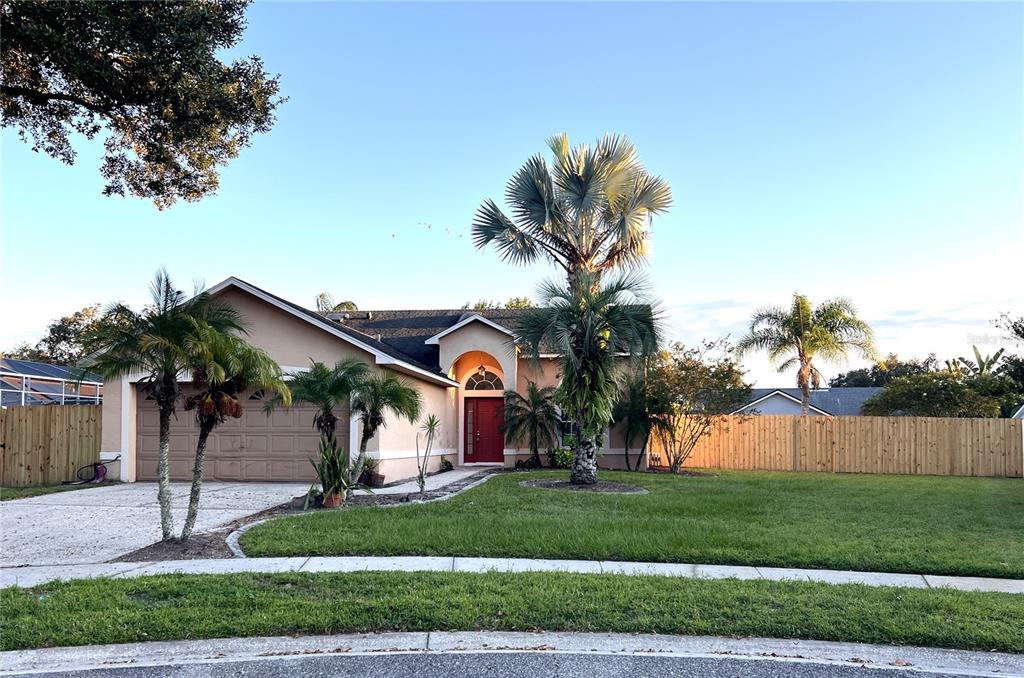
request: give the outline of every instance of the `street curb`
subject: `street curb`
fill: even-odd
[[[80,671],[101,668],[228,663],[246,661],[269,661],[310,656],[430,653],[544,653],[706,658],[865,667],[926,673],[955,673],[959,675],[993,677],[1024,676],[1024,655],[1002,653],[803,640],[597,633],[420,632],[414,633],[348,634],[321,636],[236,638],[190,641],[165,641],[1,652],[0,661],[6,675],[64,671]]]
[[[258,525],[287,516],[279,515],[251,522],[239,527],[230,533],[225,539],[225,543],[235,558],[248,558],[240,546],[239,539],[244,533]],[[422,504],[448,500],[480,485],[499,474],[494,472],[481,472],[486,474],[481,478],[445,496],[424,500],[418,500],[412,499],[408,502],[396,504],[384,504],[374,508],[391,508],[416,504]]]

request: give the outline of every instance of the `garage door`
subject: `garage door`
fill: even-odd
[[[238,481],[312,481],[315,476],[309,460],[317,455],[319,436],[312,424],[315,411],[310,405],[296,403],[291,409],[278,408],[268,417],[263,410],[264,402],[258,394],[243,394],[244,413],[240,419],[230,418],[216,428],[208,442],[204,477],[208,479]],[[154,401],[139,399],[137,421],[137,441],[138,479],[143,480],[156,480],[159,445],[159,417]],[[170,473],[173,480],[191,480],[192,465],[199,431],[193,413],[179,409],[176,419],[172,419],[170,442]],[[339,441],[347,443],[347,435],[339,432]]]

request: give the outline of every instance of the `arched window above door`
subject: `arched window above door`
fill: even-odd
[[[483,374],[475,373],[468,379],[465,390],[505,390],[501,378],[496,374],[490,371],[485,371]]]

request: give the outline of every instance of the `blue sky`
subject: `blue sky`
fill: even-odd
[[[307,306],[323,289],[368,308],[457,307],[468,300],[530,294],[551,269],[507,267],[492,251],[474,251],[468,235],[473,213],[484,198],[501,199],[506,179],[555,132],[567,131],[574,142],[589,142],[608,131],[630,135],[649,169],[671,181],[676,201],[670,213],[656,221],[649,276],[670,317],[670,335],[687,342],[739,332],[754,306],[786,302],[794,289],[816,298],[849,295],[876,328],[881,349],[907,355],[966,355],[973,341],[993,350],[999,340],[988,322],[1004,309],[1022,313],[1024,230],[1024,6],[1018,3],[763,3],[702,4],[424,4],[256,3],[239,54],[260,54],[288,97],[275,127],[224,170],[218,195],[161,212],[144,200],[101,197],[100,142],[78,144],[79,160],[72,168],[30,151],[9,128],[2,134],[0,348],[38,337],[49,320],[91,302],[143,302],[147,280],[162,263],[184,284],[198,277],[211,284],[234,274]],[[790,385],[792,375],[776,375],[759,355],[746,362],[759,385]]]

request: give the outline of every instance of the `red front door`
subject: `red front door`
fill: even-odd
[[[504,436],[502,432],[504,399],[499,397],[496,398],[465,398],[465,420],[464,463],[503,463]]]

